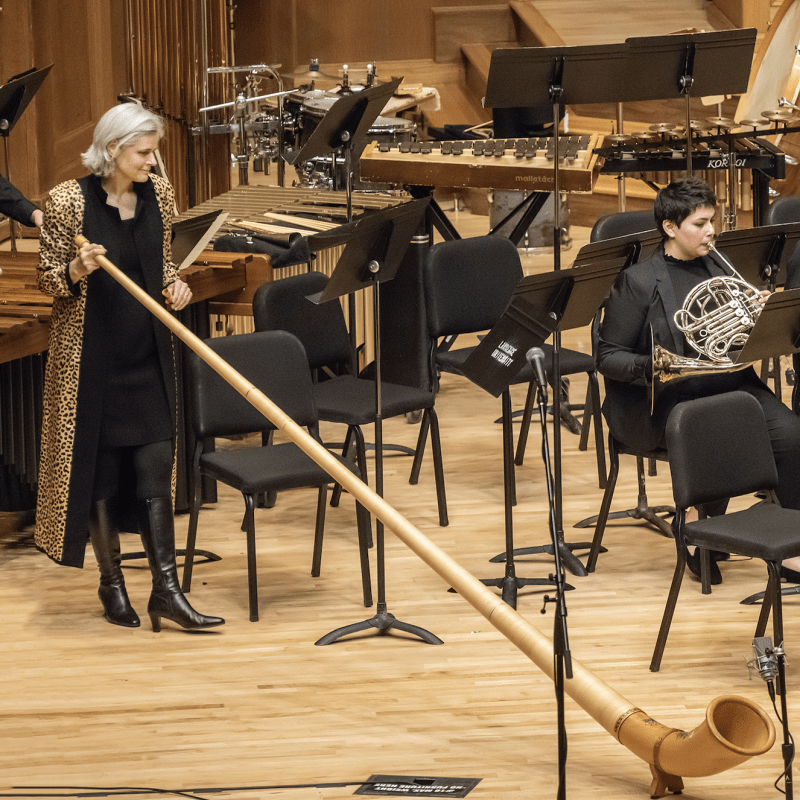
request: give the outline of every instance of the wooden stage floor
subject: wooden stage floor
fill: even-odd
[[[316,494],[312,491],[284,493],[274,509],[257,511],[261,620],[248,622],[241,498],[221,486],[219,503],[201,513],[199,544],[220,554],[223,561],[197,566],[191,600],[200,610],[225,616],[228,624],[213,632],[190,634],[167,622],[161,633],[112,627],[103,618],[96,594],[97,575],[91,554],[83,571],[60,568],[28,546],[0,550],[0,648],[3,652],[0,769],[0,796],[35,786],[72,787],[56,793],[75,796],[78,787],[106,788],[127,797],[137,787],[240,800],[342,800],[373,774],[481,778],[468,797],[478,800],[515,800],[556,797],[556,710],[553,685],[543,674],[398,540],[387,532],[388,608],[397,618],[435,632],[445,643],[434,647],[401,635],[366,635],[323,648],[313,642],[334,628],[373,616],[361,604],[352,498],[329,510],[321,578],[309,577]],[[741,559],[722,565],[724,583],[706,597],[692,578],[686,578],[661,673],[651,674],[648,667],[674,564],[674,543],[631,519],[609,527],[596,574],[569,580],[576,590],[567,594],[571,654],[625,697],[666,725],[689,730],[699,724],[711,699],[733,693],[769,706],[766,686],[746,670],[758,609],[738,602],[764,587],[764,566]],[[418,486],[408,485],[409,457],[386,459],[386,498],[427,536],[479,578],[501,577],[502,567],[487,560],[503,549],[503,488],[498,401],[463,379],[445,375],[437,402],[442,431],[450,526],[438,527],[430,455]],[[567,700],[568,742],[567,793],[590,800],[647,797],[650,769],[610,736],[571,700]],[[781,771],[780,747],[723,775],[686,780],[686,800],[749,800],[773,797],[772,783]],[[579,453],[577,436],[563,431],[564,517],[568,542],[592,538],[570,527],[600,506],[594,452]],[[534,425],[525,463],[518,471],[519,503],[513,515],[518,546],[548,541],[546,492],[540,455],[540,430]],[[552,606],[542,617],[543,587],[520,591],[519,612],[549,636],[553,626]],[[150,575],[140,560],[124,568],[132,600],[144,618]],[[636,505],[635,464],[625,458],[613,508]],[[403,418],[385,421],[385,441],[414,445],[418,429]],[[520,577],[546,577],[552,568],[547,556],[518,561]],[[787,598],[785,627],[789,660],[796,635],[798,599]],[[668,469],[647,482],[652,502],[670,501]],[[564,346],[589,348],[588,331],[565,334]],[[796,674],[790,669],[790,717],[798,719]],[[572,379],[572,402],[583,401],[585,378]],[[525,260],[530,269],[547,269],[548,256]],[[341,442],[341,430],[324,426],[325,439]],[[188,518],[177,518],[179,545],[185,537]],[[138,550],[136,537],[125,536],[123,549]],[[574,255],[588,231],[575,231]],[[523,404],[523,388],[513,392],[515,408]]]

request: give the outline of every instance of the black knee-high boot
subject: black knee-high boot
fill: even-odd
[[[113,521],[113,500],[101,500],[93,503],[90,515],[89,530],[90,540],[100,571],[100,585],[98,594],[104,609],[106,619],[113,624],[128,627],[140,627],[140,619],[130,603],[126,590],[121,566],[119,533]]]
[[[148,605],[148,611],[154,632],[160,631],[160,618],[169,619],[187,629],[198,629],[212,627],[224,624],[224,618],[200,615],[193,609],[182,593],[178,580],[175,556],[175,541],[172,502],[171,497],[158,497],[140,501],[138,505],[139,527],[152,574],[153,586]]]

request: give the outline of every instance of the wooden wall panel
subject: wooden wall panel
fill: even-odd
[[[338,0],[334,3],[329,0],[237,0],[235,26],[236,64],[264,63],[282,63],[287,71],[316,57],[323,63],[356,63],[361,62],[418,59],[433,59],[433,32],[431,7],[496,4],[496,0],[407,0],[399,3],[382,0]]]
[[[199,126],[202,88],[201,47],[207,37],[210,66],[230,64],[226,0],[206,0],[207,20],[200,19],[201,0],[49,0],[2,0],[0,7],[0,82],[5,83],[10,77],[34,66],[54,65],[37,96],[9,137],[11,178],[32,200],[40,199],[58,182],[85,174],[79,155],[88,148],[97,119],[124,94],[133,94],[166,118],[168,134],[161,146],[168,174],[175,186],[182,211],[188,206],[190,165],[200,171],[198,201],[229,189],[228,137],[219,137],[206,148],[198,148],[191,128]],[[226,101],[224,82],[219,76],[209,82],[211,103]]]
[[[5,83],[9,78],[31,68],[30,17],[27,6],[18,0],[9,0],[2,3],[0,14],[0,83]],[[25,156],[35,139],[31,123],[36,108],[29,106],[26,112],[11,132],[8,140],[10,164],[6,165],[4,155],[0,154],[0,170],[4,176],[9,174],[13,182],[24,192],[29,195],[33,194],[36,186],[35,179],[35,166]]]

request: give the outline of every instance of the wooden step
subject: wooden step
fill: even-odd
[[[436,62],[460,62],[462,58],[462,44],[472,42],[516,42],[516,33],[511,11],[508,3],[494,5],[434,7],[431,11],[433,18],[434,44],[434,58]]]
[[[492,50],[501,45],[491,45],[484,43],[470,43],[462,45],[461,50],[464,57],[464,68],[466,89],[472,96],[475,103],[482,108],[482,99],[485,95],[491,59]]]
[[[520,46],[537,46],[546,47],[565,46],[565,42],[555,29],[549,24],[545,18],[535,7],[532,2],[521,2],[514,0],[508,4],[512,10],[516,33],[516,39]]]

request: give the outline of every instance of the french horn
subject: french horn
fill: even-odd
[[[651,414],[664,387],[669,383],[675,384],[687,378],[703,375],[735,372],[749,367],[751,362],[736,362],[728,355],[730,351],[743,347],[763,308],[763,302],[759,290],[743,279],[730,262],[716,248],[712,242],[709,247],[732,271],[732,276],[714,276],[698,284],[687,296],[682,307],[673,316],[676,326],[684,334],[689,345],[700,356],[695,358],[675,354],[655,342],[651,326],[652,371],[650,384]]]

